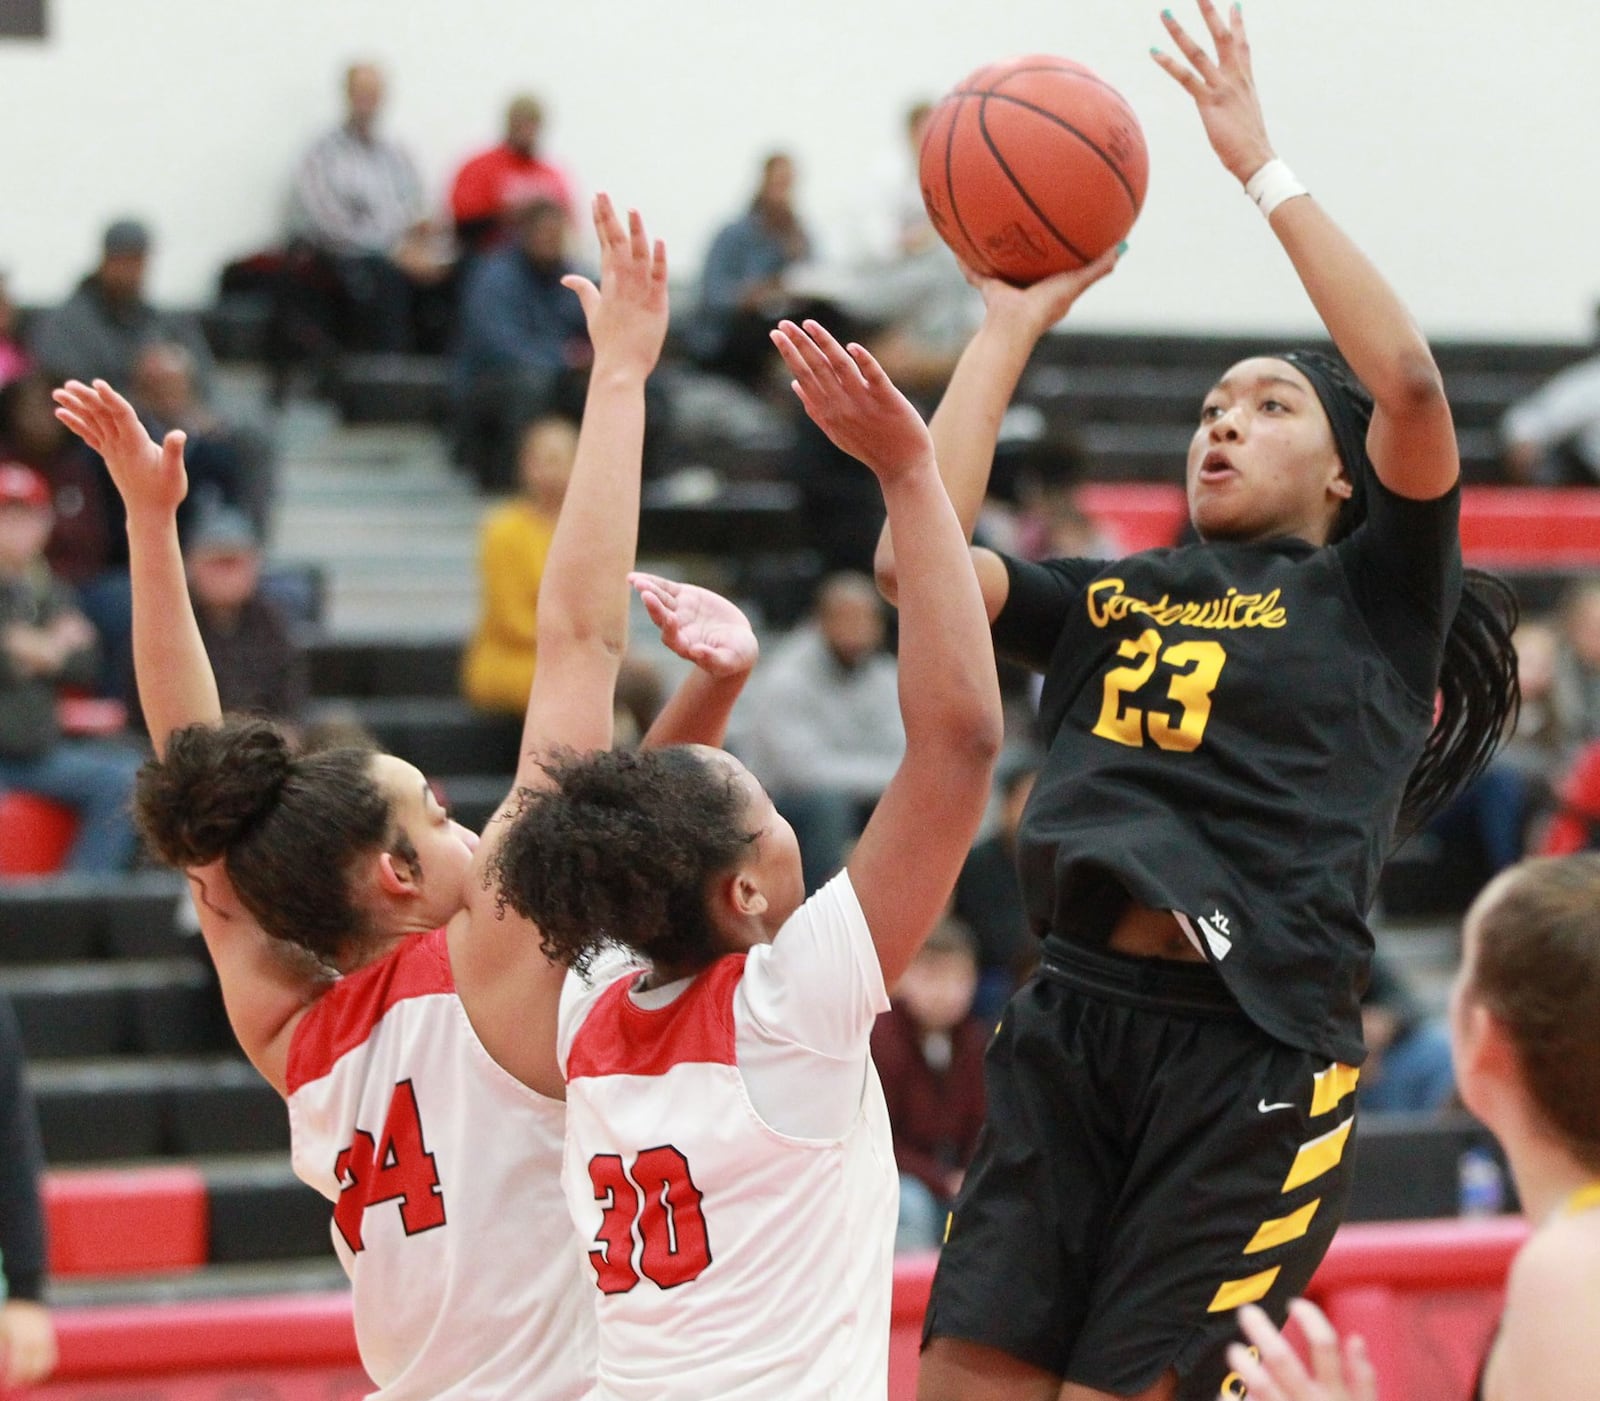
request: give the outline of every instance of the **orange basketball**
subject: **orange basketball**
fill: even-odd
[[[1140,123],[1124,97],[1087,67],[1066,58],[1032,54],[991,64],[976,70],[937,104],[926,128],[920,152],[920,179],[924,202],[934,226],[959,258],[981,273],[1022,286],[1091,261],[1126,237],[1143,204],[1148,178],[1148,152]]]

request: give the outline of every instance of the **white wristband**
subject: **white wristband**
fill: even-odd
[[[1283,160],[1274,158],[1262,166],[1245,184],[1245,192],[1269,219],[1276,208],[1288,199],[1309,194]]]

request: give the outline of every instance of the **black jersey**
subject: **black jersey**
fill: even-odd
[[[1177,913],[1246,1012],[1267,1033],[1287,1044],[1353,1064],[1363,1058],[1358,1001],[1369,971],[1373,941],[1365,922],[1407,781],[1431,728],[1443,644],[1461,589],[1457,490],[1431,502],[1403,499],[1372,482],[1367,523],[1337,545],[1320,549],[1296,538],[1151,550],[1116,562],[1061,560],[1038,564],[1007,559],[1011,594],[993,629],[998,651],[1044,673],[1039,715],[1050,750],[1022,820],[1017,854],[1030,922],[1037,933],[1091,944],[1105,939],[1128,899]]]

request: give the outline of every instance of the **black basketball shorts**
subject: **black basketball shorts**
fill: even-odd
[[[1039,970],[1010,1001],[986,1055],[987,1121],[952,1214],[926,1317],[923,1341],[942,1336],[987,1345],[1069,1381],[1118,1395],[1138,1394],[1173,1368],[1183,1401],[1244,1393],[1224,1362],[1240,1305],[1256,1302],[1279,1322],[1322,1258],[1343,1214],[1348,1194],[1357,1071],[1276,1042],[1249,1022],[1211,968],[1065,947],[1052,939]]]

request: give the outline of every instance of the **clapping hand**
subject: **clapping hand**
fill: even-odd
[[[755,666],[759,651],[758,641],[745,615],[732,603],[711,590],[636,571],[628,576],[630,583],[639,594],[666,647],[715,678],[743,677]]]

